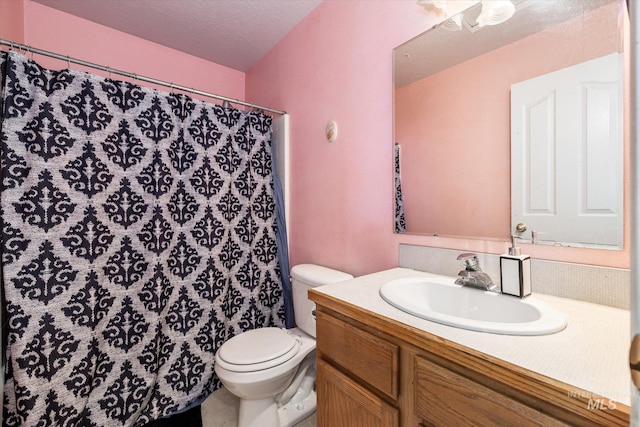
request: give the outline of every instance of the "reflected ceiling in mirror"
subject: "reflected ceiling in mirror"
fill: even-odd
[[[513,231],[511,224],[510,89],[513,84],[615,52],[623,52],[624,39],[619,23],[624,0],[514,0],[516,12],[512,18],[500,25],[477,27],[476,20],[481,8],[479,3],[461,13],[461,30],[449,31],[439,25],[394,50],[394,141],[397,145],[406,233],[413,234],[450,236],[491,240],[508,240]],[[555,177],[559,182],[566,178],[560,173]]]
[[[394,69],[394,87],[398,88],[437,73],[458,64],[509,44],[521,39],[549,28],[617,0],[512,0],[515,6],[515,13],[508,21],[498,25],[480,27],[476,22],[482,7],[480,2],[455,16],[460,16],[462,28],[459,30],[451,29],[451,22],[454,16],[393,50]]]

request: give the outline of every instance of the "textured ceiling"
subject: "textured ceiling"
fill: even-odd
[[[319,4],[321,0],[50,0],[32,0],[42,4],[156,43],[235,69],[246,72],[270,50],[313,9]]]
[[[462,13],[463,19],[468,22],[461,31],[449,31],[440,26],[435,27],[394,50],[394,80],[396,88],[403,86],[495,49],[583,14],[588,11],[618,0],[565,0],[559,3],[547,0],[512,0],[516,7],[516,12],[512,18],[502,24],[480,28],[474,25],[482,5],[477,4]]]

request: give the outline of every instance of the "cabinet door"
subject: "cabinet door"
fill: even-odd
[[[500,393],[423,358],[415,357],[415,413],[423,422],[423,426],[474,426],[493,427],[516,426],[567,426],[561,422]]]
[[[318,427],[335,427],[339,426],[360,427],[397,427],[399,423],[399,411],[333,367],[325,361],[320,359],[317,363],[317,388],[318,398],[317,423]]]
[[[344,371],[357,378],[388,397],[392,402],[398,398],[398,369],[399,347],[381,338],[375,336],[355,326],[332,317],[320,311],[317,315],[317,346],[320,356],[338,366]]]

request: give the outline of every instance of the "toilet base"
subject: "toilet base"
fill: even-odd
[[[279,408],[274,398],[270,398],[255,400],[249,400],[241,399],[239,408],[238,427],[291,427],[304,419],[313,413],[316,409],[317,403],[315,391],[311,391],[304,399],[297,402],[290,402]]]
[[[278,411],[280,427],[292,427],[312,414],[316,410],[317,404],[317,399],[316,392],[312,390],[304,399],[296,403],[291,402],[279,408]]]

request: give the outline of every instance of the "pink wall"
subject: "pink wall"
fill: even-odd
[[[285,110],[291,114],[291,207],[290,230],[291,264],[313,262],[359,275],[398,266],[398,244],[403,243],[491,253],[504,253],[509,244],[503,241],[404,235],[395,235],[392,229],[393,207],[392,144],[393,138],[392,49],[430,27],[444,18],[421,14],[414,1],[324,1],[247,74],[247,96],[250,101]],[[612,251],[560,248],[525,245],[523,251],[537,258],[629,268],[629,251]],[[334,143],[327,143],[324,134],[325,124],[332,119],[339,124],[339,137]]]
[[[510,233],[510,169],[504,166],[510,164],[510,88],[512,84],[618,51],[619,42],[616,15],[619,7],[615,2],[590,13],[483,55],[396,90],[395,95],[395,141],[400,143],[402,148],[402,172],[407,231],[413,233],[509,239]],[[442,209],[443,206],[454,206],[458,209]],[[474,219],[468,220],[471,211]]]
[[[406,243],[496,253],[504,252],[507,245],[503,242],[396,235],[392,233],[392,148],[393,134],[392,49],[430,27],[444,18],[423,13],[413,0],[356,0],[323,2],[250,71],[247,75],[54,10],[28,0],[0,0],[0,36],[112,67],[288,111],[291,115],[291,257],[292,263],[313,262],[344,270],[357,275],[397,266],[398,243]],[[533,247],[525,250],[534,257],[616,266],[628,266],[628,250],[624,261],[619,255],[596,251]],[[324,136],[325,124],[333,118],[339,124],[339,137],[334,143],[328,143]],[[52,68],[67,67],[60,61],[37,57],[38,61]],[[456,5],[460,11],[465,4]]]
[[[436,17],[420,14],[415,1],[325,1],[313,11],[247,74],[247,95],[251,101],[285,110],[291,114],[291,204],[290,233],[291,263],[312,262],[346,271],[358,275],[397,266],[398,242],[392,231],[392,80],[392,48],[432,26]],[[324,131],[328,121],[334,119],[339,125],[338,139],[332,143],[327,142]]]
[[[4,1],[0,0],[0,37],[9,40],[21,42],[24,36],[24,28],[22,16],[23,16],[23,1]]]
[[[192,87],[237,99],[245,99],[245,74],[240,72],[112,29],[56,10],[28,0],[0,0],[0,38],[6,39],[91,62],[188,87]],[[36,55],[35,59],[42,65],[55,69],[67,68],[66,62],[46,57]],[[75,69],[83,69],[79,66],[71,65]],[[105,75],[92,69],[93,73]],[[12,24],[4,26],[5,22]]]
[[[407,231],[412,233],[501,238],[508,239],[510,225],[510,175],[509,124],[509,84],[499,72],[505,65],[480,58],[466,62],[430,77],[396,90],[395,106],[396,128],[395,141],[401,145],[403,189],[406,213]]]

